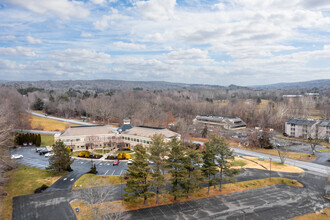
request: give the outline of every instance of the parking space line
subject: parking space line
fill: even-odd
[[[120,173],[121,176],[123,172],[123,169]]]
[[[114,172],[117,170],[114,169],[111,175],[114,175]]]
[[[109,170],[108,169],[104,175],[106,175],[107,174]]]

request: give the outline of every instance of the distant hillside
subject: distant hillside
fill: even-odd
[[[48,89],[66,89],[70,88],[84,90],[94,90],[98,91],[113,90],[128,90],[137,89],[151,90],[182,89],[213,89],[226,88],[222,86],[213,85],[193,84],[175,83],[160,81],[134,81],[112,80],[75,80],[53,81],[48,81],[12,81],[3,83],[6,85],[12,86],[16,88],[23,88],[32,87]]]
[[[310,88],[330,88],[330,79],[323,79],[319,80],[307,81],[302,82],[286,83],[280,83],[267,85],[263,85],[251,86],[252,88],[269,89],[291,89]]]

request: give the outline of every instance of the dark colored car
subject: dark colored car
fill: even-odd
[[[39,150],[39,155],[46,155],[44,154],[51,152],[47,150],[41,150],[40,152]]]
[[[118,167],[119,163],[119,160],[118,159],[113,161],[113,166],[117,165]]]

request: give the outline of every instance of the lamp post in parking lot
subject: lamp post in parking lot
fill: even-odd
[[[271,166],[272,158],[270,156],[269,160],[270,158],[270,181],[271,179]]]

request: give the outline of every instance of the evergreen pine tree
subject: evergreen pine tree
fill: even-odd
[[[127,173],[128,180],[126,186],[124,190],[127,192],[126,195],[125,200],[126,200],[130,201],[135,200],[140,197],[143,197],[144,201],[144,204],[147,205],[147,199],[153,195],[154,193],[150,191],[151,181],[150,183],[149,179],[151,176],[150,165],[149,167],[148,157],[149,157],[145,148],[146,147],[144,147],[140,145],[136,145],[135,148],[135,157],[132,163],[128,168]]]
[[[174,201],[176,201],[177,197],[181,197],[183,194],[183,192],[180,186],[180,183],[181,185],[186,174],[186,170],[184,166],[185,149],[181,142],[181,141],[176,138],[172,138],[170,142],[168,142],[168,146],[170,149],[169,157],[167,161],[167,167],[171,175],[171,178],[169,179],[171,186],[170,195],[171,193],[174,197]]]
[[[156,187],[156,201],[158,205],[159,203],[159,194],[161,193],[165,186],[166,182],[163,174],[165,170],[165,163],[166,163],[164,158],[167,151],[167,149],[166,145],[164,141],[164,137],[161,135],[154,135],[152,138],[152,143],[149,147],[150,155],[151,153],[150,160],[153,161],[152,169],[152,185]]]
[[[36,135],[36,140],[35,144],[36,146],[40,146],[41,144],[41,135],[39,134]]]
[[[204,152],[203,159],[203,163],[202,170],[203,174],[207,180],[208,184],[208,193],[209,195],[211,185],[212,186],[214,186],[216,185],[216,181],[215,176],[217,172],[216,163],[215,165],[216,156],[216,152],[213,146],[208,142],[204,145],[206,145],[205,154]]]
[[[186,170],[186,174],[184,178],[182,180],[181,186],[184,190],[184,194],[189,198],[190,195],[195,192],[201,189],[200,184],[202,183],[204,179],[202,174],[200,165],[202,162],[201,156],[200,152],[194,149],[187,149],[186,151],[186,155],[184,161],[184,166]]]
[[[64,171],[70,171],[72,170],[70,165],[72,164],[74,160],[72,159],[71,158],[70,154],[66,148],[66,147],[62,141],[56,141],[53,147],[53,151],[54,155],[49,158],[49,167],[47,167],[47,169],[52,170],[59,172]]]
[[[216,149],[215,150],[217,157],[216,156],[217,165],[219,169],[220,178],[219,179],[219,189],[221,192],[222,188],[222,183],[224,179],[228,182],[234,182],[235,180],[236,179],[232,178],[233,176],[238,174],[239,170],[231,168],[231,164],[230,160],[234,160],[233,152],[228,145],[223,137],[219,137],[211,134],[209,144],[212,148]]]

